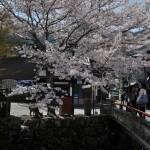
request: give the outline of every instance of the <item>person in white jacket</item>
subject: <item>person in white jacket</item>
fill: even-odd
[[[143,95],[147,95],[146,86],[146,85],[142,83],[141,86],[141,87],[138,94],[137,101],[136,101],[138,105],[138,107],[141,111],[145,112],[146,106],[146,104],[138,104],[139,101],[142,96]],[[144,116],[140,113],[139,112],[140,117],[145,118],[145,116]]]

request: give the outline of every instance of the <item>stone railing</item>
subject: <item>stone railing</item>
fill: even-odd
[[[128,132],[128,134],[136,140],[137,140],[140,145],[144,147],[144,148],[149,150],[150,148],[150,123],[147,121],[143,119],[138,116],[137,117],[137,112],[136,112],[132,110],[130,110],[130,112],[120,109],[115,106],[114,106],[111,111],[112,112],[111,114],[113,118],[125,128]]]

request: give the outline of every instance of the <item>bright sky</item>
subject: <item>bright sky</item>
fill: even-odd
[[[145,2],[145,0],[130,0],[128,1],[132,4],[136,3],[136,2],[141,4]],[[144,29],[141,28],[137,28],[130,30],[133,32],[137,32]]]
[[[138,3],[144,3],[145,0],[130,0],[128,1],[132,4],[137,2]]]

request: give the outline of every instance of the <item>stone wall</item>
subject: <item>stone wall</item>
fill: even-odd
[[[20,134],[20,125],[22,121],[18,118],[12,117],[7,119],[5,118],[6,119],[1,118],[0,121],[0,150],[7,150],[13,148],[11,149],[15,149],[15,147],[16,147],[14,143],[16,138],[17,139],[18,139]]]
[[[37,119],[26,122],[26,125],[28,125],[28,128],[20,129],[21,120],[19,118],[15,118],[7,119],[0,120],[0,150],[68,150],[125,150],[132,150],[136,149],[137,150],[141,148],[124,132],[123,128],[109,117],[107,116],[93,116],[95,117],[76,116],[76,117],[61,119],[50,119],[46,118],[41,120],[37,120]]]

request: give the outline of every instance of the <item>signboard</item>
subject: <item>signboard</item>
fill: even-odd
[[[10,79],[6,79],[2,80],[2,89],[8,89],[9,91],[14,88],[16,88],[17,82],[16,80]]]

